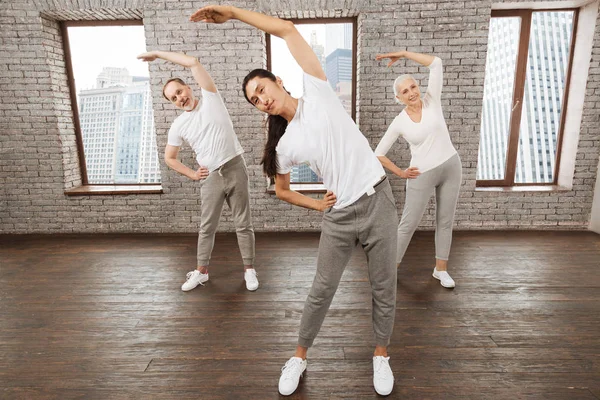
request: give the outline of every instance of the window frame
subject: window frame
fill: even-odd
[[[494,18],[517,17],[521,18],[517,56],[517,60],[514,75],[513,97],[511,105],[514,110],[511,114],[509,125],[508,147],[507,145],[504,180],[476,180],[476,187],[493,187],[506,188],[523,186],[524,187],[537,187],[558,186],[558,181],[566,117],[575,49],[579,15],[580,8],[567,7],[560,8],[492,10],[490,20]],[[569,52],[569,56],[562,102],[559,130],[557,134],[556,156],[552,182],[526,183],[516,183],[515,180],[523,102],[526,80],[528,55],[532,16],[534,12],[565,12],[570,11],[574,12]]]
[[[127,19],[118,19],[116,20],[89,20],[61,21],[60,26],[69,94],[73,118],[73,122],[81,177],[81,186],[70,189],[64,192],[67,196],[82,195],[134,194],[157,193],[162,193],[162,187],[161,183],[140,183],[118,184],[113,183],[95,184],[89,184],[79,113],[72,61],[68,28],[71,27],[136,26],[143,26],[143,20]]]
[[[358,33],[358,17],[325,18],[294,18],[285,20],[290,21],[296,25],[325,24],[339,24],[352,23],[352,78],[351,85],[352,89],[351,110],[351,117],[356,124],[357,84],[357,78],[358,74],[357,65]],[[306,193],[324,193],[327,191],[322,182],[292,182],[289,187],[295,191]],[[265,32],[266,64],[266,69],[271,71],[271,35]],[[267,190],[270,193],[275,193],[274,183],[274,179],[270,178]]]

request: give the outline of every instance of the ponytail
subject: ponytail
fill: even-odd
[[[286,119],[278,115],[268,115],[267,122],[268,134],[261,163],[263,166],[263,171],[269,178],[274,177],[277,173],[277,161],[276,148],[287,127],[288,123]]]
[[[261,163],[263,166],[263,172],[270,178],[274,177],[277,173],[277,159],[276,148],[279,141],[284,134],[288,124],[286,119],[278,115],[269,115],[267,119],[267,126],[268,134]],[[242,85],[242,90],[247,101],[251,103],[246,93],[246,87],[250,80],[256,77],[263,78],[267,78],[276,83],[276,76],[269,71],[264,69],[255,69],[248,74],[244,79]]]

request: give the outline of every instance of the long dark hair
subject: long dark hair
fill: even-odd
[[[268,115],[267,122],[268,134],[261,163],[263,166],[263,171],[269,178],[274,177],[277,173],[277,167],[276,146],[286,130],[288,123],[286,119],[278,115]],[[248,74],[244,79],[242,85],[244,96],[248,102],[251,102],[246,93],[246,87],[250,80],[254,79],[255,77],[266,78],[276,83],[276,76],[268,70],[262,69],[255,69]]]

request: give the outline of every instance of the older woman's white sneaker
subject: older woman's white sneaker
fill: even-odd
[[[441,285],[446,288],[454,288],[455,286],[455,282],[446,271],[438,271],[437,268],[434,268],[433,275],[433,277],[439,280],[440,280]]]

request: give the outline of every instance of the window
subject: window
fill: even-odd
[[[557,181],[568,91],[578,13],[575,9],[557,10],[527,10],[493,11],[490,22],[485,77],[477,179],[477,186],[556,185]]]
[[[356,18],[340,18],[338,19],[311,19],[293,20],[298,30],[310,45],[320,61],[329,83],[335,91],[347,112],[354,120],[356,112]],[[277,76],[281,77],[285,87],[293,97],[301,97],[303,88],[302,77],[302,71],[293,58],[283,40],[267,34],[267,68]],[[322,178],[310,169],[308,165],[293,166],[289,182],[297,184],[309,184],[304,187],[318,190],[323,189],[322,185],[313,185],[322,183]],[[297,190],[302,190],[302,186],[297,186]]]
[[[150,89],[148,65],[135,57],[146,50],[144,29],[141,21],[80,21],[76,22],[64,22],[62,26],[68,76],[69,80],[83,185],[132,185],[161,183]],[[140,172],[149,167],[151,171],[151,179],[145,179]]]

